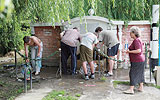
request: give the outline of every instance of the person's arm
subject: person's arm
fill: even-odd
[[[28,57],[28,48],[26,43],[24,43],[25,56],[27,57],[26,62],[29,62]]]
[[[28,51],[27,44],[25,42],[24,44],[25,56],[28,57]]]
[[[78,39],[80,43],[82,39],[82,37],[80,33],[79,32],[78,35]]]
[[[64,35],[65,31],[64,31],[60,33],[60,40]]]
[[[41,49],[41,45],[38,40],[38,39],[33,38],[34,43],[38,46],[38,51],[37,55],[39,58]]]

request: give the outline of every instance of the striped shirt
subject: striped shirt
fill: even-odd
[[[66,30],[63,35],[61,39],[61,42],[66,43],[64,44],[68,45],[72,47],[76,47],[78,42],[79,42],[79,39],[81,39],[80,33],[75,29],[68,29],[70,30]]]

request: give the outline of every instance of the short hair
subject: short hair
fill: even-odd
[[[101,31],[100,32],[103,30],[101,27],[97,27],[95,30],[95,32]]]
[[[140,38],[141,32],[140,28],[136,26],[132,26],[130,29],[130,33],[131,31],[134,35],[135,33],[135,35],[138,39],[139,36]]]
[[[72,29],[76,29],[79,30],[77,29],[79,28],[75,27]]]
[[[23,41],[25,42],[23,43],[28,43],[30,38],[29,36],[24,36]]]

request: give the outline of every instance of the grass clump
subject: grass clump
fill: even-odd
[[[67,91],[58,91],[52,90],[54,91],[50,92],[47,96],[42,99],[43,100],[78,100],[78,99],[72,96],[71,96],[67,93],[65,92]]]
[[[117,87],[117,85],[121,84],[125,85],[129,85],[131,83],[128,81],[113,81],[113,86],[116,87]]]
[[[108,79],[104,76],[99,79],[102,81],[106,81]]]
[[[81,96],[81,94],[77,94],[74,96],[79,97]]]

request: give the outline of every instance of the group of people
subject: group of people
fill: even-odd
[[[89,78],[94,79],[95,77],[94,72],[93,55],[93,50],[96,45],[100,42],[106,46],[108,47],[107,54],[109,57],[114,58],[115,54],[116,56],[118,52],[119,42],[117,36],[111,31],[102,31],[104,30],[100,27],[97,27],[94,33],[90,32],[85,33],[83,36],[81,36],[77,28],[75,28],[63,31],[61,34],[61,56],[63,72],[65,74],[67,74],[67,60],[70,55],[71,55],[71,63],[72,75],[76,74],[77,61],[76,57],[77,53],[76,54],[77,48],[77,43],[80,42],[80,59],[82,63],[83,68],[85,75],[85,80],[88,80]],[[108,59],[109,65],[108,69],[107,76],[112,76],[113,74],[113,67],[114,61]],[[91,75],[88,75],[87,70],[87,66],[86,68],[87,63],[89,64],[91,71]]]
[[[64,74],[68,74],[67,71],[67,61],[70,55],[71,57],[71,74],[74,75],[78,73],[76,73],[77,65],[77,44],[80,43],[80,57],[85,75],[85,80],[89,80],[89,78],[94,79],[95,77],[94,73],[93,54],[93,50],[96,45],[100,42],[103,42],[100,44],[104,44],[107,48],[107,54],[110,58],[114,58],[115,55],[117,55],[119,46],[120,44],[117,37],[112,31],[104,30],[100,27],[96,28],[94,33],[90,32],[85,33],[83,36],[81,36],[77,27],[72,28],[74,29],[69,29],[64,31],[60,33],[61,43],[61,53],[62,73]],[[134,26],[130,28],[130,37],[134,39],[128,50],[122,52],[129,54],[131,64],[130,73],[129,71],[130,83],[130,89],[123,92],[126,93],[133,94],[134,92],[134,86],[140,83],[138,91],[143,91],[144,73],[144,61],[145,59],[143,53],[143,44],[140,38],[140,33],[141,33],[139,28],[135,26]],[[43,44],[41,40],[34,36],[26,36],[22,39],[24,40],[24,45],[26,57],[28,57],[28,52],[27,45],[31,46],[31,58],[33,59],[38,58],[42,59]],[[108,59],[108,67],[106,76],[112,76],[113,74],[113,69],[114,61],[110,59]],[[38,75],[40,71],[41,65],[41,60],[38,60],[37,66],[33,66],[34,72],[35,70],[35,75]],[[91,70],[91,74],[89,75],[88,76],[86,64],[88,63],[89,65]],[[32,60],[32,65],[35,65],[36,61]],[[28,58],[26,61],[28,62]]]

